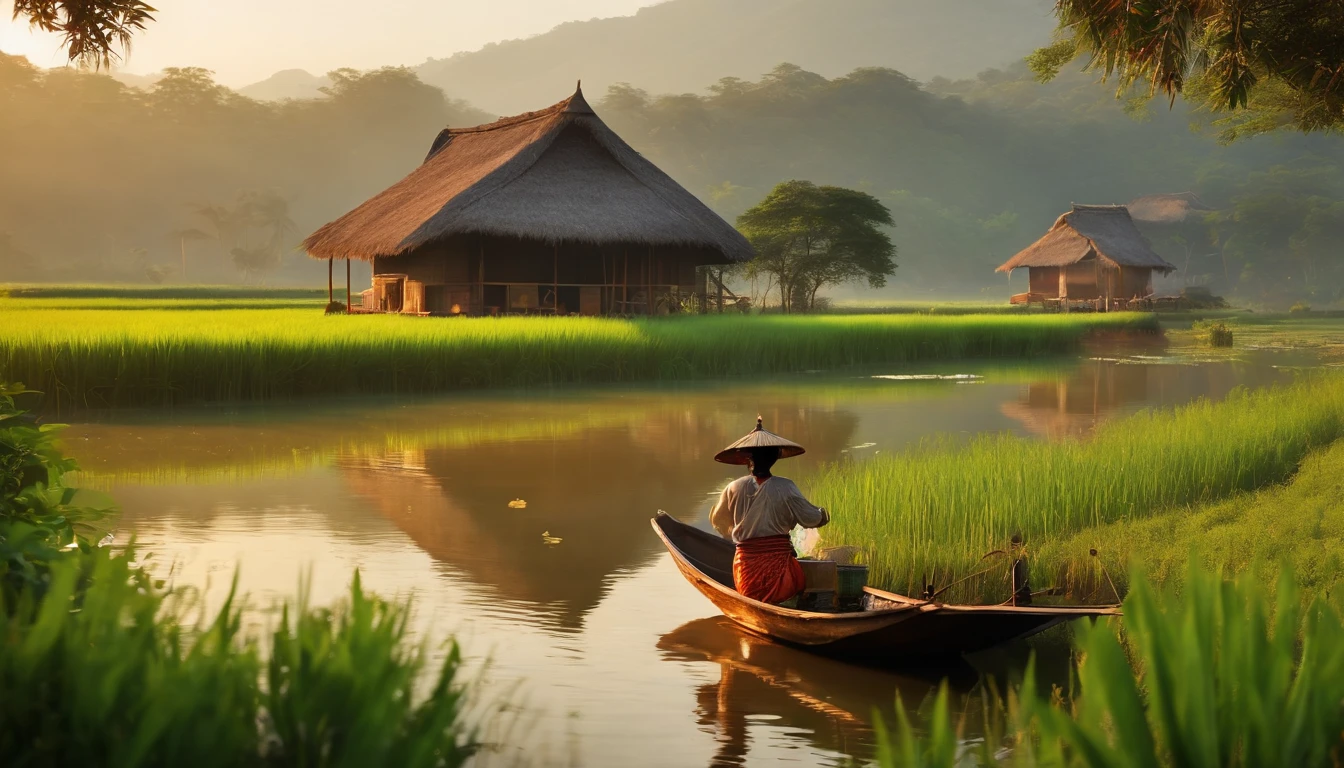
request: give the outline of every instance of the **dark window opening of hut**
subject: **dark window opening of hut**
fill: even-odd
[[[604,124],[578,90],[569,98],[546,109],[506,118],[480,127],[444,129],[434,141],[424,162],[399,182],[312,234],[303,245],[313,258],[352,258],[372,261],[374,278],[360,305],[370,311],[436,315],[556,314],[599,315],[667,314],[689,305],[707,307],[705,269],[750,260],[750,244],[729,224],[628,145]]]

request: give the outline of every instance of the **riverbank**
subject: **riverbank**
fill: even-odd
[[[980,559],[988,552],[1007,548],[1015,533],[1024,536],[1036,575],[1035,587],[1065,587],[1071,600],[1096,597],[1104,563],[1114,575],[1126,572],[1129,555],[1165,557],[1167,563],[1178,562],[1203,539],[1201,526],[1178,520],[1182,509],[1207,504],[1289,480],[1312,452],[1344,438],[1344,376],[1317,374],[1290,386],[1237,394],[1218,404],[1205,401],[1168,411],[1145,412],[1101,426],[1091,439],[1047,443],[1005,435],[983,437],[964,447],[932,447],[829,466],[806,484],[814,502],[841,511],[822,537],[826,545],[875,543],[864,547],[875,585],[915,595],[929,582],[940,588],[997,563]],[[999,558],[999,566],[946,592],[944,600],[999,602],[1009,594],[1003,578],[1008,558]],[[1294,539],[1289,527],[1277,534],[1281,555],[1312,540]],[[1159,550],[1145,550],[1135,528],[1148,531],[1149,542],[1163,541]],[[1230,541],[1224,551],[1234,565],[1247,550],[1233,551]],[[1168,523],[1144,529],[1146,519],[1167,515]],[[1256,523],[1249,520],[1234,536],[1250,535]]]
[[[1087,550],[1105,545],[1100,555],[1123,592],[1129,575],[1123,564],[1137,565],[1157,584],[1183,581],[1192,552],[1203,566],[1230,574],[1251,572],[1263,583],[1272,583],[1281,566],[1288,567],[1303,590],[1310,594],[1330,593],[1344,575],[1344,440],[1310,454],[1289,481],[1215,502],[1182,506],[1151,516],[1086,528],[1068,537],[1043,543],[1037,553],[1038,560],[1049,567],[1042,575],[1043,583],[1064,582],[1088,586],[1088,590],[1109,594],[1109,587],[1100,583],[1097,567]]]
[[[281,400],[320,396],[430,393],[479,388],[690,379],[783,373],[871,364],[971,358],[1034,357],[1075,352],[1090,335],[1097,333],[1159,333],[1154,316],[1142,314],[1023,316],[696,316],[639,320],[582,318],[411,318],[395,316],[324,316],[310,309],[50,308],[33,299],[0,302],[0,376],[47,392],[47,411],[214,402]]]

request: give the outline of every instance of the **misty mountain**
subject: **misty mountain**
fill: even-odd
[[[239,93],[250,98],[263,101],[278,101],[286,99],[304,99],[320,97],[320,88],[331,86],[331,79],[325,76],[317,76],[301,69],[281,70],[266,79],[238,89]]]
[[[480,50],[426,62],[417,69],[422,80],[490,112],[507,115],[552,104],[572,92],[575,80],[582,79],[588,93],[602,93],[613,83],[630,82],[652,93],[698,92],[723,77],[753,78],[786,60],[829,78],[863,66],[892,67],[920,81],[939,76],[955,79],[972,77],[984,69],[1006,65],[1048,41],[1054,25],[1050,0],[670,0],[628,16],[567,23],[539,36],[487,45]]]

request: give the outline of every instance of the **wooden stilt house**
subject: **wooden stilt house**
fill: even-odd
[[[1060,217],[1044,236],[999,267],[997,271],[1006,272],[1025,267],[1029,272],[1028,292],[1012,296],[1012,303],[1047,303],[1090,302],[1100,309],[1123,308],[1133,301],[1151,297],[1153,271],[1165,274],[1177,269],[1154,251],[1135,225],[1126,207],[1119,205],[1076,205]]]
[[[312,234],[303,244],[312,258],[371,260],[374,284],[363,293],[363,310],[438,315],[528,313],[601,315],[656,314],[678,311],[692,295],[707,303],[707,267],[749,260],[753,251],[743,235],[623,141],[591,110],[580,89],[569,98],[546,109],[471,128],[444,129],[434,141],[424,162],[399,182]]]

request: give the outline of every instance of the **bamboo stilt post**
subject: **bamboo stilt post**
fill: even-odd
[[[478,310],[479,314],[484,315],[486,311],[484,303],[484,241],[483,237],[480,242],[479,251],[478,286],[478,295],[479,301]]]
[[[629,263],[628,250],[624,252],[624,260],[622,280],[622,306],[623,314],[629,311],[628,298],[628,269]]]
[[[553,290],[552,299],[553,303],[552,307],[553,311],[553,315],[559,315],[558,284],[558,243],[553,246]]]
[[[646,291],[646,315],[653,316],[654,312],[653,289],[653,249],[651,246],[646,261],[645,275]]]
[[[346,259],[346,314],[351,314],[351,278],[350,280],[351,272],[350,260],[348,256]]]
[[[334,259],[330,256],[328,260],[329,264],[328,281],[328,304],[330,305],[334,299],[333,286],[333,265]]]

